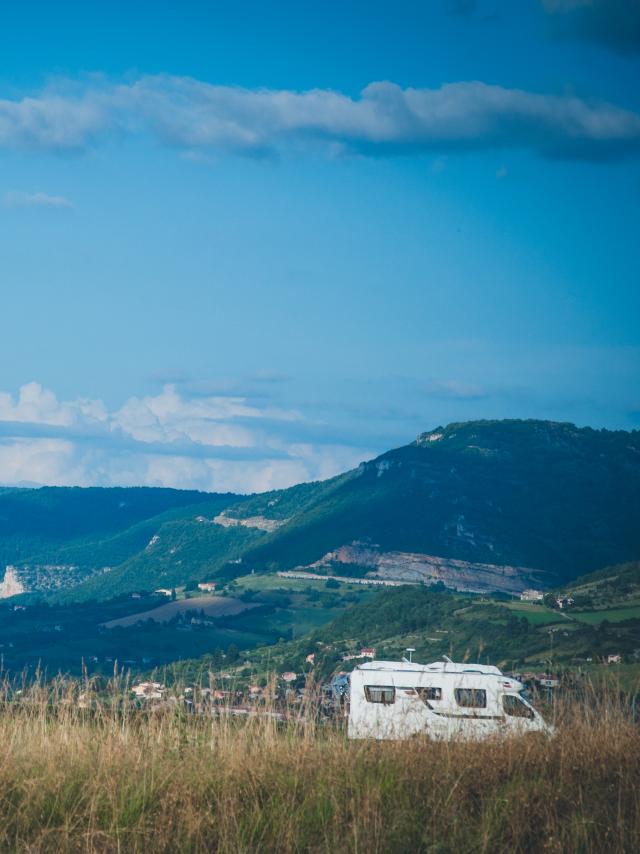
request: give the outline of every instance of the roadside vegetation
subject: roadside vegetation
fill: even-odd
[[[218,707],[187,712],[179,700],[140,710],[130,703],[127,685],[115,678],[97,694],[92,682],[58,680],[48,684],[5,684],[0,691],[0,741],[4,747],[0,771],[0,850],[40,852],[183,851],[443,852],[620,852],[640,849],[640,731],[617,693],[594,692],[554,710],[559,732],[554,738],[528,737],[481,743],[435,743],[420,739],[395,743],[349,742],[342,720],[319,722],[310,696],[302,709],[279,718],[268,704],[252,715],[239,718]]]

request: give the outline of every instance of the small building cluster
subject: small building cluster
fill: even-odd
[[[362,647],[359,652],[351,653],[346,653],[342,655],[342,661],[348,661],[360,659],[366,659],[375,660],[375,649],[371,647]]]
[[[520,600],[524,602],[543,602],[544,598],[544,594],[540,591],[535,589],[528,589],[523,591],[520,595]]]
[[[166,687],[161,683],[149,681],[143,681],[133,686],[132,691],[137,699],[146,700],[160,700],[164,698],[166,694]]]
[[[556,607],[563,609],[570,607],[574,604],[574,598],[568,595],[553,595],[549,594],[545,595],[542,591],[535,589],[526,589],[520,593],[520,601],[524,602],[533,603],[546,604],[552,607]]]
[[[216,590],[216,583],[211,581],[207,581],[205,582],[201,582],[197,585],[199,590],[206,592],[212,592]]]

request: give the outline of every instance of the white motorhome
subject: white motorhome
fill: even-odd
[[[506,676],[495,666],[453,662],[445,656],[443,661],[422,665],[408,661],[370,661],[357,666],[350,675],[350,700],[348,732],[350,738],[400,739],[422,734],[436,740],[461,739],[477,740],[496,735],[520,734],[535,731],[550,734],[553,730],[522,695],[524,687],[520,682]]]

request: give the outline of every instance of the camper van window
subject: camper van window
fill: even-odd
[[[510,716],[523,717],[533,719],[534,715],[533,710],[522,701],[519,697],[512,695],[503,695],[503,707],[506,714]]]
[[[364,688],[366,700],[371,703],[392,704],[395,702],[395,688],[392,686],[365,686]]]
[[[442,699],[442,688],[434,686],[418,688],[418,693],[420,697],[423,702],[433,701],[437,701]]]
[[[469,708],[486,708],[486,692],[484,689],[464,688],[457,688],[454,693],[457,704],[462,707]]]

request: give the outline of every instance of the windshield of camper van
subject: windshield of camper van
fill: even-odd
[[[533,709],[526,705],[520,697],[513,695],[503,695],[503,708],[507,716],[530,718],[528,719],[533,719],[534,715]]]

